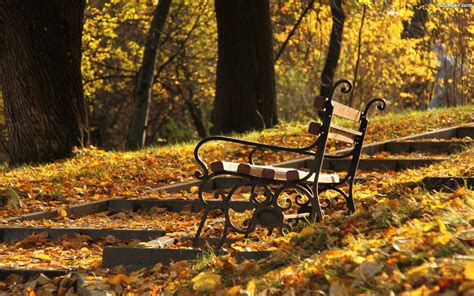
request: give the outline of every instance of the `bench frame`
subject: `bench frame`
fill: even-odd
[[[330,98],[319,98],[319,108],[325,110],[320,112],[322,123],[319,129],[316,141],[305,147],[296,148],[277,146],[221,136],[211,136],[200,141],[196,146],[194,152],[195,161],[202,167],[201,171],[196,171],[195,176],[201,180],[198,192],[198,197],[205,210],[193,242],[194,246],[200,244],[201,233],[210,211],[220,209],[226,218],[223,233],[215,248],[218,249],[222,246],[230,231],[248,236],[259,225],[268,228],[270,234],[275,228],[281,231],[291,229],[294,224],[308,216],[313,220],[319,221],[323,219],[323,210],[331,206],[331,200],[325,198],[321,204],[319,195],[323,192],[329,190],[337,191],[345,200],[350,214],[355,211],[355,204],[353,198],[353,186],[368,122],[367,114],[371,106],[377,102],[377,110],[384,110],[386,105],[385,99],[376,98],[369,101],[356,120],[360,122],[359,133],[355,136],[353,149],[342,155],[325,155],[325,149],[328,137],[331,131],[331,122],[334,109],[332,99],[336,90],[342,85],[341,92],[346,94],[351,92],[353,88],[352,84],[349,80],[343,79],[338,81],[333,85]],[[313,156],[314,160],[309,164],[309,172],[305,177],[295,181],[272,180],[235,172],[210,172],[208,165],[201,159],[200,150],[203,145],[212,141],[223,141],[253,147],[248,154],[248,164],[254,164],[254,156],[257,151],[269,150],[273,152],[290,152],[307,156]],[[244,187],[251,187],[249,200],[254,206],[254,211],[250,220],[246,221],[243,228],[238,227],[233,224],[230,215],[231,199],[238,189]],[[321,168],[325,157],[338,159],[352,157],[351,164],[346,176],[336,183],[318,183]],[[228,192],[218,190],[214,191],[214,198],[223,200],[218,204],[213,206],[206,201],[203,195],[208,183],[214,179],[223,175],[240,177],[241,179],[232,186]],[[282,205],[278,202],[285,191],[297,191],[298,193],[294,201],[299,206],[297,218],[286,219],[283,213],[293,207],[293,203],[288,197],[284,201],[286,205]],[[265,199],[258,199],[257,190],[260,186],[263,190]],[[304,182],[314,174],[314,184],[309,184]],[[339,187],[348,185],[347,193]],[[303,202],[303,196],[307,197],[307,201]],[[277,186],[274,190],[269,186]]]

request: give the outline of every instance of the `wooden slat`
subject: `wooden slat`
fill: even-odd
[[[340,141],[352,144],[354,141],[354,139],[352,137],[344,135],[345,134],[340,134],[332,132],[330,132],[328,136],[329,138]]]
[[[215,172],[226,171],[230,171],[237,172],[239,164],[237,163],[227,162],[223,161],[219,161],[217,162],[211,163],[210,168],[211,166],[211,170]]]
[[[358,136],[362,135],[362,132],[348,128],[343,127],[335,124],[331,124],[330,131],[334,131],[336,130],[342,133],[342,132],[356,136]]]
[[[210,167],[213,172],[219,172],[224,170],[224,167],[223,162],[219,161],[217,162],[215,162],[211,163]]]
[[[358,110],[345,105],[334,101],[332,101],[332,104],[334,108],[333,110],[333,114],[340,117],[354,121],[359,121],[361,113],[362,112]]]
[[[243,174],[250,175],[263,178],[272,180],[295,181],[299,180],[307,176],[308,172],[299,170],[292,168],[275,167],[271,166],[254,165],[242,163],[222,162],[216,162],[211,164],[211,168],[215,171],[223,171],[238,172]],[[339,178],[337,174],[319,174],[319,183],[334,183],[339,182]],[[314,182],[314,174],[305,182],[310,183]]]
[[[329,138],[333,139],[338,140],[349,143],[353,143],[355,137],[361,135],[361,132],[346,128],[333,124],[332,123],[330,129]],[[321,123],[311,122],[309,127],[308,132],[314,135],[319,135],[321,128]]]
[[[319,135],[322,125],[319,123],[315,122],[311,122],[309,126],[308,131],[309,133],[315,135]]]
[[[243,174],[261,177],[268,179],[273,179],[275,174],[274,170],[270,167],[266,166],[253,165],[240,163],[238,166],[237,170],[238,172]]]
[[[308,217],[310,216],[310,213],[301,213],[297,214],[290,214],[284,215],[284,219],[286,220],[291,219],[296,219]]]
[[[316,96],[314,100],[313,107],[319,110],[324,110],[325,108],[326,101],[329,100],[325,97],[321,96]]]
[[[363,133],[361,133],[361,132],[346,128],[333,124],[331,124],[331,125],[328,137],[333,139],[338,140],[349,143],[353,143],[355,138]]]

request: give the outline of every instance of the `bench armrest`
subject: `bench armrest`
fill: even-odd
[[[198,178],[202,178],[208,176],[209,172],[208,173],[209,169],[205,162],[202,159],[199,153],[201,147],[205,144],[212,141],[221,141],[234,143],[254,147],[249,154],[249,163],[252,163],[253,154],[257,151],[266,149],[274,151],[283,151],[313,156],[316,154],[309,150],[315,147],[315,143],[305,147],[298,148],[279,146],[255,142],[222,136],[212,136],[203,139],[197,144],[194,150],[194,157],[198,164],[202,167],[202,171],[197,171],[194,175]]]

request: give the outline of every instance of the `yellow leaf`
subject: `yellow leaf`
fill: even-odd
[[[437,244],[441,244],[444,245],[448,244],[451,240],[452,239],[452,235],[448,233],[443,234],[433,239],[433,242]]]
[[[28,294],[26,295],[31,296],[35,296],[37,295],[34,290],[30,287],[28,287],[27,292]]]
[[[234,286],[226,290],[225,295],[228,296],[233,296],[237,295],[240,291],[241,287],[240,285],[235,285],[237,286]]]
[[[58,212],[60,215],[61,216],[65,218],[66,216],[67,218],[67,214],[68,215],[66,210],[64,209],[59,209]]]
[[[441,233],[446,233],[447,231],[447,229],[445,225],[442,220],[438,218],[439,229]]]
[[[354,262],[358,264],[359,264],[363,263],[366,259],[366,258],[361,256],[357,256],[354,258]]]
[[[35,253],[34,258],[39,259],[46,261],[52,261],[52,259],[49,255],[42,253],[38,253],[40,254],[36,254]]]
[[[84,253],[88,253],[90,251],[87,247],[83,247],[79,250]]]
[[[190,188],[190,192],[194,194],[198,192],[199,188],[198,186],[193,186]]]
[[[246,292],[247,294],[245,295],[254,296],[256,292],[256,285],[254,281],[252,280],[250,281],[249,281],[247,285],[245,293]]]
[[[203,292],[207,291],[211,291],[220,286],[221,282],[221,276],[219,275],[203,272],[199,274],[191,280],[194,284],[193,285],[193,290]]]
[[[108,283],[115,285],[119,285],[123,282],[128,283],[129,280],[127,275],[123,274],[117,274],[108,278]]]
[[[467,280],[474,280],[474,261],[469,261],[471,262],[467,262],[464,267],[464,275]]]

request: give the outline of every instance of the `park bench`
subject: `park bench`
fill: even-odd
[[[371,106],[376,102],[378,110],[385,110],[386,103],[384,99],[378,98],[370,100],[362,111],[347,106],[332,100],[337,87],[342,86],[341,91],[346,94],[352,91],[352,84],[349,80],[341,79],[334,84],[329,98],[319,96],[314,99],[313,107],[318,111],[321,123],[311,122],[308,132],[318,137],[309,146],[298,148],[284,147],[219,136],[211,136],[200,141],[195,148],[194,153],[195,159],[202,169],[196,172],[196,177],[201,180],[198,192],[199,199],[205,209],[194,239],[195,247],[201,243],[201,233],[211,210],[222,210],[225,220],[222,236],[215,248],[221,248],[230,230],[248,236],[258,225],[268,228],[270,232],[275,228],[281,230],[291,228],[292,224],[303,218],[319,221],[323,219],[323,209],[330,207],[330,199],[325,199],[321,202],[320,193],[331,189],[344,197],[349,213],[355,212],[355,205],[353,197],[353,185],[361,153],[368,122],[367,115]],[[249,152],[247,162],[236,162],[218,161],[210,164],[210,168],[201,158],[200,151],[203,145],[212,141],[223,141],[241,145],[252,148]],[[307,165],[307,171],[297,169],[254,164],[255,152],[269,150],[273,152],[289,152],[313,158]],[[250,195],[245,196],[253,212],[250,218],[240,225],[236,225],[232,220],[231,209],[231,198],[243,187],[250,187]],[[238,177],[227,192],[215,190],[213,196],[221,202],[211,204],[206,201],[204,194],[211,181],[222,176],[227,177]],[[321,173],[324,158],[331,159],[352,158],[346,175],[342,177],[337,174],[329,174]],[[328,137],[333,139],[351,144],[351,148],[342,154],[336,155],[324,154]],[[332,123],[333,115],[356,122],[359,126],[358,131],[342,127]],[[297,214],[285,215],[291,208],[294,212],[293,202],[288,197],[287,191],[297,192],[294,202],[298,207]]]

